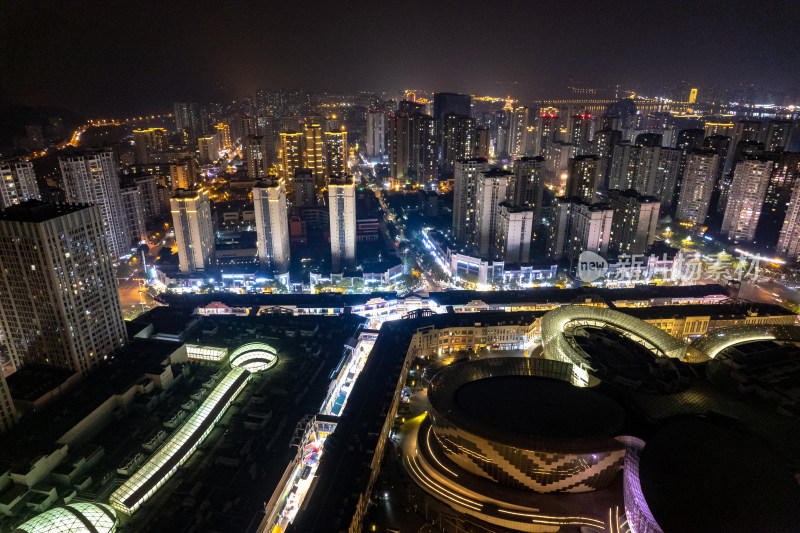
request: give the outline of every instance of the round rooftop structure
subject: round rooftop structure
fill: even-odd
[[[266,343],[257,342],[253,342],[241,346],[232,352],[230,356],[230,365],[236,367],[240,367],[253,373],[260,372],[269,369],[277,363],[277,355],[275,349]]]
[[[591,358],[574,338],[575,330],[581,327],[592,327],[609,330],[641,346],[656,357],[668,357],[683,360],[687,358],[687,346],[681,341],[652,325],[629,315],[606,308],[580,305],[570,305],[559,307],[545,314],[541,322],[543,351],[546,358],[568,362],[574,364],[572,381],[574,385],[587,386],[596,382],[590,379],[590,373],[595,370],[590,362]]]
[[[73,503],[63,506],[53,508],[27,521],[14,530],[14,533],[114,533],[117,529],[117,521],[115,511],[108,505],[97,503]]]
[[[783,463],[774,453],[755,437],[699,419],[686,418],[664,427],[646,442],[638,460],[638,479],[641,496],[657,525],[636,530],[689,533],[715,531],[767,531],[775,533],[800,531],[800,487],[789,466]],[[626,509],[637,505],[626,489]]]
[[[428,394],[433,435],[442,452],[460,468],[507,486],[543,492],[583,492],[601,488],[611,482],[621,467],[625,447],[610,435],[620,428],[624,421],[624,411],[615,401],[591,390],[570,385],[571,365],[560,361],[511,357],[482,359],[452,365],[439,372],[432,380]]]
[[[736,345],[765,340],[790,341],[800,341],[800,326],[792,325],[765,325],[744,325],[721,328],[710,331],[694,340],[691,344],[692,348],[704,353],[708,358],[712,359],[725,349]]]

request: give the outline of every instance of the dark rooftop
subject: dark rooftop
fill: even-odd
[[[8,387],[12,398],[16,400],[33,401],[39,398],[46,393],[58,387],[62,384],[71,376],[75,374],[73,371],[62,369],[36,365],[26,365],[7,378]]]
[[[800,530],[800,486],[788,467],[755,437],[702,420],[689,418],[669,424],[648,440],[641,456],[639,472],[642,489],[648,505],[654,517],[665,533],[677,532],[684,533],[718,531],[744,531],[795,532]]]
[[[0,212],[0,220],[23,222],[31,222],[38,223],[53,219],[74,212],[91,207],[89,204],[72,204],[45,202],[38,200],[28,200],[17,205],[13,205]]]

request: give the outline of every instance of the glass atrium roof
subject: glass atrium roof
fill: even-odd
[[[53,508],[29,520],[18,527],[14,532],[35,533],[112,533],[116,531],[116,515],[113,509],[108,505],[96,503],[75,503],[60,507]]]

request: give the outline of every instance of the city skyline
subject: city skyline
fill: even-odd
[[[206,10],[156,4],[91,4],[7,5],[2,8],[2,19],[15,21],[2,29],[6,43],[0,61],[4,71],[16,72],[1,82],[4,104],[61,106],[89,115],[152,112],[174,101],[216,101],[256,94],[257,89],[299,87],[314,92],[345,93],[363,90],[387,93],[416,88],[432,92],[445,90],[529,100],[560,95],[570,86],[600,90],[620,84],[642,92],[672,86],[758,89],[797,97],[800,75],[787,44],[792,42],[791,28],[800,22],[800,6],[792,2],[773,2],[766,7],[746,1],[728,5],[688,2],[640,5],[629,1],[612,6],[584,1],[555,6],[541,3],[510,4],[488,14],[482,3],[443,3],[413,6],[400,15],[389,4],[342,8],[333,4],[270,5],[240,3],[210,15]],[[296,27],[309,27],[307,38],[297,39]],[[458,35],[481,36],[459,40]]]

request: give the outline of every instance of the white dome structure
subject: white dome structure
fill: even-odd
[[[27,521],[14,530],[14,533],[114,533],[117,529],[117,520],[115,511],[109,505],[96,503],[74,503],[51,509]]]

